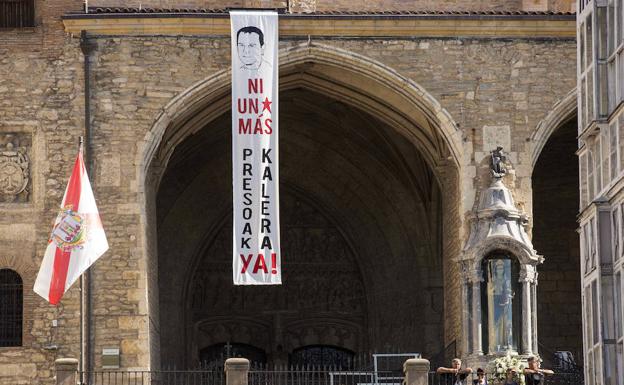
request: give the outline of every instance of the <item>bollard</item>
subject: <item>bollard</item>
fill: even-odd
[[[250,365],[250,361],[244,358],[230,358],[225,361],[226,385],[248,385],[248,376]]]
[[[60,358],[55,361],[56,381],[56,385],[76,385],[76,376],[78,368],[78,360],[73,358]]]
[[[405,381],[405,385],[428,385],[428,374],[430,367],[430,362],[425,359],[409,359],[405,361],[404,366]]]

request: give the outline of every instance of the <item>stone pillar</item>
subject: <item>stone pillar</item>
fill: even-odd
[[[526,355],[532,354],[532,338],[533,340],[532,331],[532,321],[531,290],[531,283],[526,279],[522,281],[522,342],[522,353]]]
[[[461,293],[462,299],[461,303],[463,307],[462,316],[462,354],[467,354],[471,353],[471,344],[469,340],[471,324],[470,326],[470,314],[471,310],[468,305],[469,301],[468,296],[468,283],[465,277],[462,275]]]
[[[533,283],[535,280],[536,274],[535,266],[524,264],[521,267],[519,281],[522,285],[522,320],[521,324],[522,330],[522,353],[526,355],[531,355],[533,352],[535,344],[534,332],[535,320],[535,315],[533,311],[535,307],[533,303],[535,298],[533,294],[534,287]]]
[[[476,355],[483,355],[482,340],[482,329],[481,286],[481,271],[479,268],[474,274],[472,278],[472,316],[473,322],[472,326],[473,348],[472,354]]]
[[[428,375],[430,368],[430,362],[425,359],[409,359],[405,361],[403,369],[405,376],[405,385],[428,385]]]
[[[248,385],[248,374],[250,366],[249,360],[244,358],[230,358],[225,361],[226,385]]]
[[[76,385],[76,377],[78,369],[78,360],[73,358],[60,358],[55,361],[56,381],[56,385]]]
[[[532,320],[533,330],[532,328],[533,336],[533,354],[539,354],[538,340],[537,317],[537,278],[538,274],[536,271],[534,278],[534,282],[530,285],[531,289],[532,301],[531,300],[532,310]]]

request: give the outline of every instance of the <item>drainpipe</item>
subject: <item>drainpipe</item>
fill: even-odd
[[[85,166],[90,179],[92,179],[92,166],[91,145],[92,141],[91,118],[90,60],[91,54],[96,49],[96,44],[88,38],[86,30],[81,30],[80,47],[84,57],[84,104],[85,108],[84,113],[84,154]],[[84,372],[91,372],[93,368],[92,360],[91,327],[90,319],[91,307],[91,293],[90,295],[91,278],[90,269],[88,269],[81,275],[81,310],[80,314],[81,320],[81,343],[80,350],[81,354],[80,369],[83,374],[82,382],[85,383],[87,379],[84,376]]]

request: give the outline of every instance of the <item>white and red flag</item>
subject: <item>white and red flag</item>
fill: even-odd
[[[63,295],[80,276],[92,264],[108,249],[108,243],[101,222],[85,167],[81,148],[74,165],[57,218],[54,225],[48,244],[34,287],[34,291],[54,305],[58,304]]]

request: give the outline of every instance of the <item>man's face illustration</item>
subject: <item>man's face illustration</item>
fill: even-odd
[[[254,68],[254,69],[259,67],[261,63],[263,51],[263,48],[260,43],[259,35],[256,33],[240,33],[237,45],[239,58],[245,67]]]

